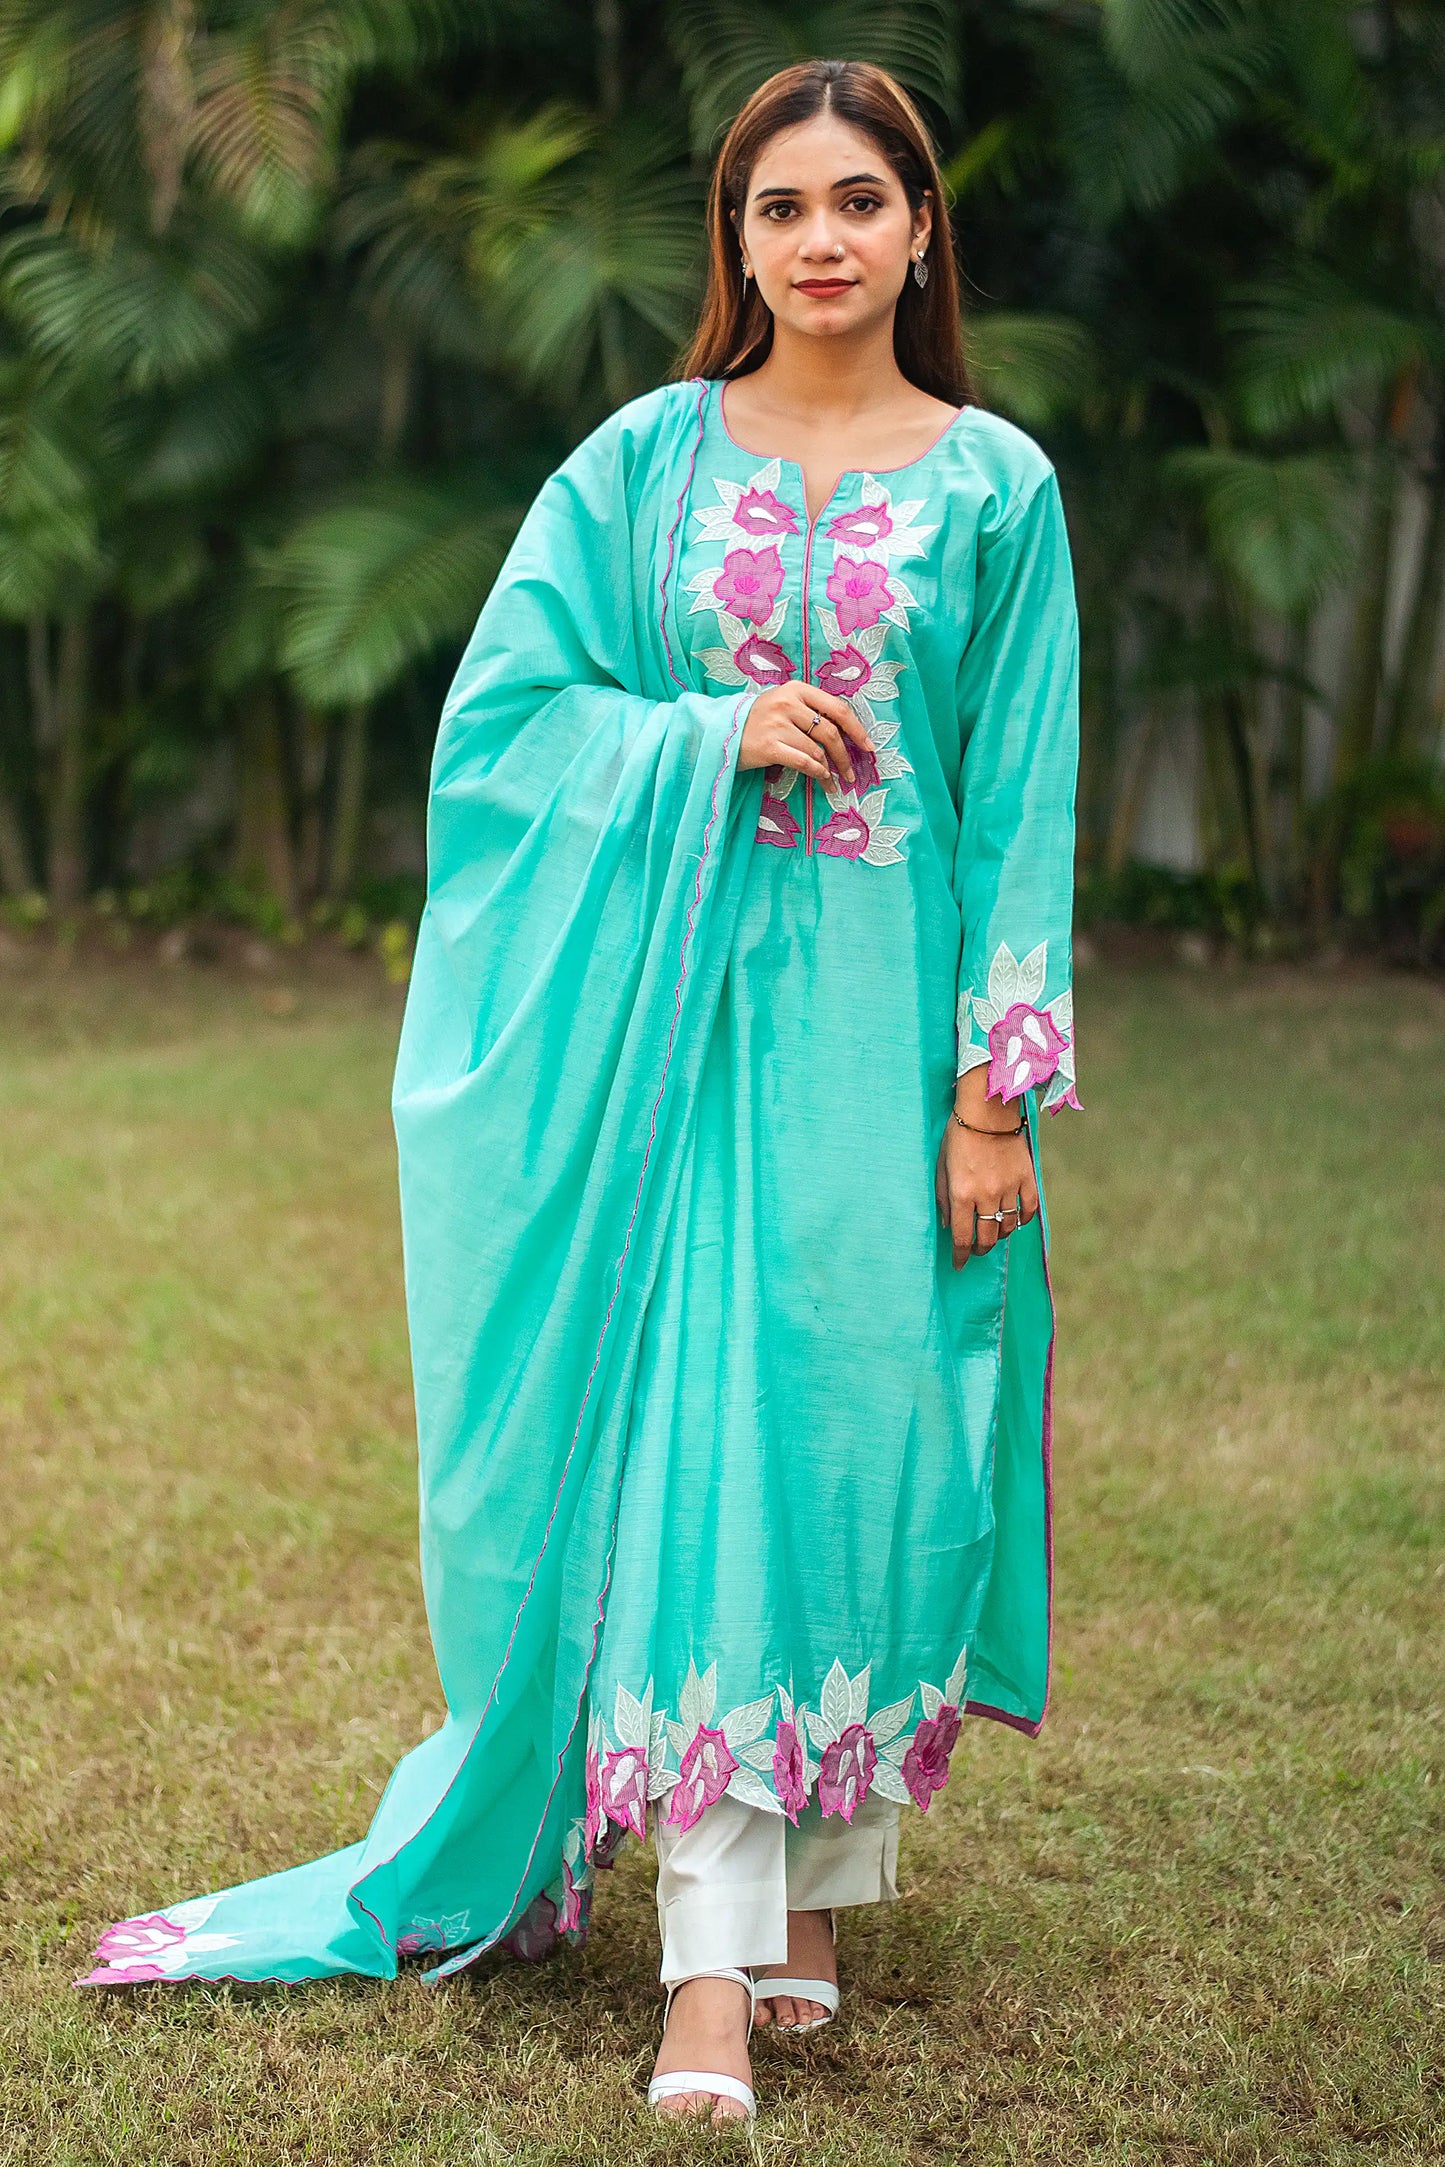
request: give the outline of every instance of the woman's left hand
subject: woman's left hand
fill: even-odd
[[[954,1267],[961,1268],[971,1256],[983,1254],[1038,1214],[1039,1198],[1027,1133],[1014,1135],[1018,1120],[1017,1101],[1007,1107],[985,1102],[981,1085],[985,1073],[981,1067],[960,1078],[955,1108],[972,1127],[964,1128],[950,1116],[938,1156],[935,1187],[941,1224],[951,1230]],[[998,1132],[990,1135],[976,1133],[985,1128]]]

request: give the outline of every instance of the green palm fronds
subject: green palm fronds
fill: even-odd
[[[93,237],[42,226],[24,227],[0,241],[0,308],[40,353],[78,369],[105,371],[136,391],[181,382],[223,362],[239,340],[261,323],[274,289],[270,268],[251,247],[212,224],[178,218],[163,238],[117,232]]]
[[[988,403],[1030,429],[1045,429],[1064,415],[1079,413],[1100,384],[1100,358],[1089,327],[1062,317],[991,310],[971,317],[967,325],[969,364]]]
[[[1438,361],[1445,353],[1445,326],[1367,292],[1328,265],[1304,258],[1282,263],[1272,274],[1236,291],[1226,319],[1237,338],[1236,373],[1238,399],[1251,427],[1263,434],[1335,412],[1344,399],[1373,390],[1430,354]]]
[[[276,556],[273,578],[282,605],[281,663],[306,701],[319,708],[337,708],[373,698],[390,687],[410,665],[468,632],[515,531],[519,512],[489,506],[481,492],[459,483],[379,482],[309,517],[292,531]]]
[[[823,4],[767,5],[764,0],[674,0],[667,13],[668,39],[679,65],[691,115],[693,147],[703,157],[716,147],[717,136],[760,83],[779,69],[808,58],[860,59],[888,69],[914,94],[951,111],[958,85],[958,18],[944,0],[896,0],[886,7],[873,0],[823,0]]]
[[[1166,460],[1165,471],[1198,491],[1214,557],[1256,605],[1291,619],[1314,605],[1348,568],[1352,549],[1350,472],[1342,458],[1317,454],[1273,458],[1249,452],[1204,448],[1175,450]]]

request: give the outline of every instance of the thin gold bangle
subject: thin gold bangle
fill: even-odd
[[[999,1138],[1012,1138],[1027,1132],[1027,1116],[1022,1116],[1017,1127],[1010,1130],[994,1130],[990,1128],[981,1128],[964,1120],[955,1110],[950,1116],[958,1125],[972,1133]]]

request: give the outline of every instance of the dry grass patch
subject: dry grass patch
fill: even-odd
[[[1326,980],[1284,972],[1085,977],[1080,989],[1087,1115],[1048,1134],[1060,1302],[1058,1655],[1054,1712],[1037,1745],[977,1724],[934,1811],[906,1824],[906,1905],[845,1924],[850,2016],[803,2049],[760,2041],[758,2153],[780,2167],[931,2167],[931,2162],[1288,2163],[1431,2160],[1445,2150],[1441,1697],[1445,999],[1408,979]],[[414,1467],[387,1093],[399,1002],[369,981],[297,985],[295,1010],[219,974],[12,970],[0,984],[0,1466],[4,1480],[0,1814],[6,1969],[0,2017],[0,2158],[53,2167],[656,2161],[752,2155],[746,2135],[652,2126],[639,2104],[658,2024],[648,1859],[634,1849],[603,1888],[589,1949],[537,1972],[497,1964],[435,1992],[416,1981],[77,1996],[68,1984],[108,1919],[306,1858],[359,1835],[392,1762],[439,1714],[414,1565]]]

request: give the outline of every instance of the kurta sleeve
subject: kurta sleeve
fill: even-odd
[[[1067,529],[1056,475],[1051,467],[980,549],[972,630],[961,660],[957,687],[963,750],[960,783],[960,825],[953,876],[962,919],[962,949],[957,1011],[958,1073],[988,1065],[988,1095],[1012,1101],[1032,1088],[1048,1111],[1079,1105],[1075,1087],[1071,936],[1074,865],[1074,807],[1078,746],[1078,618]]]

